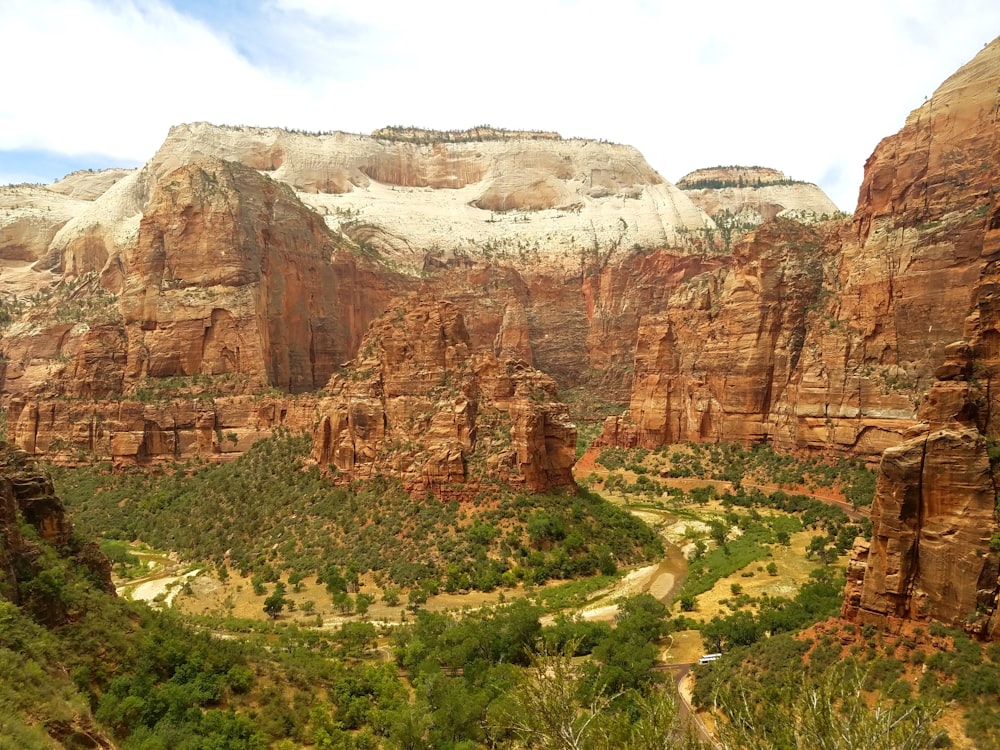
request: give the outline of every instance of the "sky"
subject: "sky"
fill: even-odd
[[[996,0],[683,0],[507,0],[501,3],[443,0],[1,0],[0,45],[7,65],[0,96],[0,183],[50,182],[75,169],[138,165],[151,158],[173,124],[192,121],[367,133],[389,124],[456,130],[482,124],[515,129],[554,130],[567,137],[602,139],[635,146],[665,179],[675,182],[694,168],[733,164],[768,166],[821,186],[842,210],[854,211],[865,161],[881,138],[894,133],[937,86],[1000,33],[1000,3]]]

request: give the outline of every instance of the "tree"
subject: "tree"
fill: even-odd
[[[945,734],[932,725],[941,712],[939,708],[922,702],[894,702],[890,705],[876,699],[873,705],[864,692],[864,675],[850,661],[835,664],[818,676],[782,690],[775,700],[764,701],[741,679],[728,681],[715,697],[715,707],[728,721],[719,723],[719,734],[724,750],[771,750],[778,748],[809,750],[927,750],[940,746]]]
[[[427,602],[428,595],[425,589],[419,587],[410,590],[407,595],[408,608],[415,611]]]
[[[341,614],[346,615],[351,614],[354,609],[354,601],[350,595],[344,591],[340,591],[333,594],[332,598],[332,602],[334,606]]]
[[[594,733],[594,720],[607,709],[615,696],[597,692],[586,706],[580,706],[577,701],[580,685],[580,672],[572,663],[572,654],[575,650],[575,644],[568,644],[558,651],[550,651],[544,648],[531,656],[531,663],[523,679],[512,694],[512,705],[499,716],[493,716],[493,730],[512,733],[522,739],[527,746],[565,750],[579,750],[590,746],[589,740]]]
[[[556,650],[543,649],[531,654],[529,666],[506,702],[498,703],[488,718],[491,736],[497,738],[512,735],[521,740],[525,746],[553,750],[616,750],[620,748],[634,748],[638,750],[667,750],[698,747],[697,743],[686,734],[681,727],[671,689],[652,686],[642,692],[628,691],[627,710],[618,710],[616,701],[623,693],[596,692],[581,703],[583,675],[571,659],[577,645],[571,642]]]
[[[104,540],[100,546],[101,550],[108,558],[111,563],[118,566],[120,576],[125,578],[129,566],[135,565],[139,563],[139,559],[132,553],[127,543],[119,540]]]
[[[827,544],[831,541],[829,537],[818,535],[812,538],[806,550],[806,555],[807,559],[817,558],[824,566],[836,559],[837,555],[836,551],[827,548]]]
[[[263,610],[267,615],[273,619],[277,619],[284,607],[286,602],[282,591],[277,588],[264,600]]]
[[[355,598],[355,612],[362,617],[368,613],[369,607],[374,598],[371,594],[358,593]]]
[[[328,593],[333,596],[339,593],[347,593],[348,589],[348,582],[336,566],[329,565],[319,580],[325,584]]]
[[[763,634],[763,627],[751,614],[744,610],[740,610],[724,618],[716,616],[702,626],[702,637],[706,648],[713,652],[721,652],[735,646],[745,646],[757,642]]]
[[[388,606],[394,607],[398,605],[400,600],[400,595],[401,593],[399,588],[395,586],[388,586],[383,590],[382,601]]]

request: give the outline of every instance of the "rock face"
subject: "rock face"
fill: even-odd
[[[980,440],[1000,437],[996,382],[1000,364],[1000,281],[996,269],[1000,215],[993,188],[1000,181],[994,116],[1000,73],[1000,47],[996,41],[945,84],[869,160],[855,220],[804,222],[786,218],[833,212],[812,189],[761,168],[692,173],[675,189],[628,147],[489,129],[450,133],[386,129],[370,137],[191,124],[176,127],[147,166],[129,173],[71,176],[41,195],[66,210],[32,231],[24,213],[1,213],[1,284],[39,292],[12,312],[0,343],[0,381],[10,437],[27,450],[79,461],[92,454],[138,463],[236,455],[278,425],[315,431],[318,460],[350,478],[381,470],[401,477],[417,493],[505,478],[538,489],[566,484],[570,429],[554,397],[556,389],[596,388],[603,401],[628,401],[629,413],[607,421],[604,443],[653,445],[676,440],[768,441],[783,449],[854,454],[871,460],[922,435],[921,463],[890,452],[892,473],[902,484],[931,472],[942,487],[955,480],[973,509],[981,499],[977,475],[959,476],[945,455],[979,456]],[[918,405],[933,384],[934,399],[956,400],[964,382],[975,413],[919,431]],[[931,538],[900,524],[869,557],[889,569],[890,549],[918,549]],[[936,577],[897,564],[935,607],[966,608],[968,590],[951,599],[934,589]],[[887,617],[914,610],[904,590],[875,582],[887,592],[867,599]],[[706,211],[753,224],[743,237],[711,219]],[[948,345],[962,339],[969,345],[968,365],[949,358]],[[928,495],[922,517],[951,517]]]
[[[9,274],[6,269],[22,267],[16,262],[29,263],[44,255],[59,229],[83,208],[84,202],[37,185],[0,186],[0,261],[4,261],[4,269],[0,276],[0,283],[6,282]]]
[[[35,569],[35,561],[41,553],[38,544],[22,536],[20,525],[22,521],[32,527],[40,539],[56,548],[62,555],[74,557],[91,568],[103,589],[113,595],[114,591],[110,576],[110,563],[92,545],[76,546],[71,543],[71,527],[61,502],[55,495],[51,479],[28,454],[7,445],[0,445],[0,597],[21,605],[24,600],[20,584],[27,572]],[[43,620],[56,624],[66,615],[49,601],[42,612]]]
[[[386,305],[385,283],[357,283],[365,270],[354,257],[337,256],[337,241],[317,217],[305,209],[287,188],[241,165],[209,159],[181,167],[160,178],[140,226],[139,238],[121,296],[126,336],[126,378],[230,374],[293,392],[315,390],[325,384],[337,363],[344,361],[356,350],[363,327]]]
[[[854,551],[842,615],[856,622],[892,628],[904,620],[937,620],[984,638],[1000,639],[998,604],[1000,597],[1000,525],[996,516],[996,488],[985,438],[977,426],[982,396],[979,385],[966,380],[972,373],[971,348],[962,341],[951,347],[952,358],[939,369],[939,376],[950,378],[935,383],[920,409],[921,424],[912,431],[918,434],[883,453],[871,515],[874,529],[870,545],[859,542]]]
[[[159,176],[203,154],[243,163],[293,187],[333,227],[405,267],[419,270],[426,254],[478,258],[522,267],[544,265],[576,271],[596,246],[602,252],[614,245],[654,247],[678,243],[688,231],[713,227],[711,220],[675,187],[661,178],[632,147],[540,134],[479,129],[456,133],[385,129],[369,137],[343,133],[308,135],[261,128],[226,128],[199,123],[174,127],[149,166]]]
[[[767,439],[784,448],[851,452],[875,461],[887,447],[900,443],[906,430],[917,421],[916,406],[934,380],[948,344],[961,338],[974,342],[978,370],[992,380],[1000,364],[1000,310],[994,301],[1000,214],[992,188],[998,178],[996,133],[993,118],[1000,72],[1000,42],[994,42],[940,88],[933,98],[912,114],[902,132],[882,142],[869,160],[854,223],[830,222],[797,230],[781,224],[765,225],[734,245],[733,262],[679,290],[670,306],[677,311],[641,319],[630,414],[608,424],[604,442],[654,444],[660,440]],[[993,422],[1000,409],[985,409],[989,436],[1000,434]],[[781,319],[781,331],[770,328]]]
[[[287,188],[242,165],[209,159],[183,166],[159,179],[139,224],[135,245],[126,255],[101,255],[76,264],[88,273],[62,288],[59,300],[43,301],[27,323],[10,328],[5,338],[5,392],[15,396],[47,391],[73,397],[104,398],[133,393],[146,378],[230,378],[250,387],[278,387],[293,393],[322,388],[337,365],[353,356],[367,323],[385,308],[397,276],[339,248],[338,240],[316,215],[304,207]]]
[[[915,436],[883,454],[873,510],[873,537],[870,549],[858,547],[853,582],[845,597],[844,616],[860,621],[892,626],[900,618],[939,620],[985,638],[1000,639],[998,619],[1000,536],[996,505],[996,477],[987,448],[1000,434],[996,405],[997,374],[1000,369],[1000,306],[996,303],[997,261],[1000,257],[1000,211],[994,189],[998,176],[995,114],[1000,73],[1000,39],[992,43],[940,87],[929,101],[911,114],[900,134],[884,140],[869,160],[854,225],[861,243],[898,254],[897,269],[917,268],[926,279],[922,315],[916,320],[895,320],[901,349],[915,351],[921,337],[936,365],[935,382],[920,410]],[[948,345],[927,341],[925,329],[940,326],[962,340]],[[897,283],[892,290],[900,299],[917,297],[912,283],[900,288]]]
[[[569,422],[565,407],[555,402],[555,383],[519,359],[498,358],[491,353],[473,353],[462,314],[450,302],[415,301],[391,311],[370,328],[355,362],[341,375],[334,376],[325,390],[333,396],[318,403],[321,419],[314,443],[316,461],[354,479],[386,474],[400,477],[411,493],[444,496],[467,495],[471,488],[460,486],[471,480],[475,487],[489,478],[537,491],[574,486],[572,475],[577,428]]]
[[[714,220],[722,245],[727,251],[749,231],[767,221],[777,218],[786,218],[809,223],[836,217],[839,213],[838,209],[820,188],[814,184],[790,179],[780,171],[768,168],[731,166],[700,169],[686,175],[676,184],[694,203]]]
[[[806,308],[817,300],[823,279],[823,261],[819,251],[819,236],[814,230],[789,222],[770,224],[737,250],[731,263],[680,288],[671,299],[666,312],[642,317],[636,346],[635,369],[629,419],[609,418],[602,440],[607,443],[652,446],[687,440],[753,441],[766,437],[774,405],[782,398],[800,360],[805,339]]]
[[[639,320],[630,408],[625,416],[609,418],[600,441],[605,444],[656,446],[673,441],[769,441],[783,449],[845,452],[876,459],[885,448],[896,443],[914,420],[913,392],[930,379],[931,362],[925,360],[906,369],[891,363],[894,352],[879,334],[883,319],[872,308],[879,298],[862,287],[872,277],[856,272],[845,261],[846,254],[858,255],[845,222],[830,222],[813,226],[787,220],[774,220],[746,236],[723,263],[675,287],[661,313],[647,307]]]

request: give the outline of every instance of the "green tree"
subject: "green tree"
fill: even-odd
[[[840,662],[813,679],[801,673],[804,683],[796,681],[765,701],[742,679],[728,681],[716,696],[715,705],[727,720],[719,723],[722,746],[727,750],[858,750],[926,750],[942,746],[944,733],[932,726],[941,709],[921,702],[895,702],[888,704],[877,698],[874,702],[864,692],[864,676],[852,662]]]
[[[276,588],[264,601],[263,610],[267,615],[273,619],[277,619],[284,608],[286,603],[283,593]]]
[[[375,599],[371,594],[358,593],[355,597],[355,612],[359,615],[363,617],[367,614],[371,603]]]
[[[622,747],[637,750],[674,750],[699,748],[698,744],[682,730],[671,690],[652,686],[641,692],[627,691],[626,710],[619,710],[618,699],[626,694],[603,691],[591,692],[584,689],[584,676],[572,658],[577,644],[567,643],[563,648],[555,651],[544,648],[531,654],[530,663],[507,701],[497,703],[489,714],[488,723],[492,739],[515,736],[527,747],[549,750],[617,750]]]
[[[388,606],[396,606],[399,604],[401,592],[399,588],[395,586],[388,586],[383,590],[382,601]]]
[[[123,577],[127,574],[127,571],[130,566],[138,564],[139,560],[131,551],[127,543],[119,540],[105,540],[100,545],[101,550],[108,558],[111,563],[118,566],[119,575]]]

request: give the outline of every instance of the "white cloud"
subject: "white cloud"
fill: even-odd
[[[173,123],[196,120],[366,132],[389,123],[454,128],[479,124],[546,129],[634,144],[665,177],[675,180],[691,169],[722,163],[756,163],[774,166],[799,179],[819,180],[842,209],[853,209],[864,161],[880,138],[900,128],[908,112],[1000,30],[1000,5],[993,0],[845,0],[825,7],[786,0],[683,3],[634,0],[517,0],[491,5],[447,0],[360,2],[353,0],[266,0],[242,20],[259,25],[240,40],[181,14],[161,0],[54,0],[44,3],[9,0],[0,7],[0,44],[23,73],[7,75],[0,113],[0,149],[29,147],[147,159]]]

